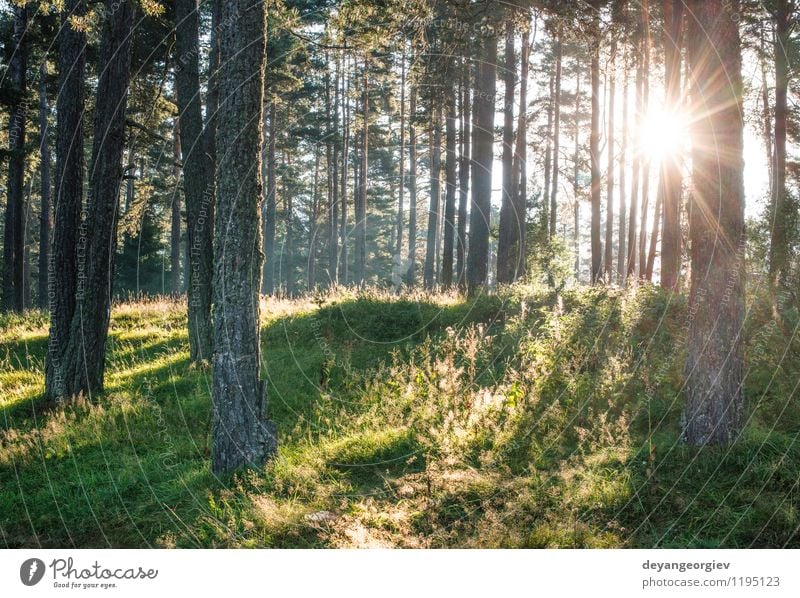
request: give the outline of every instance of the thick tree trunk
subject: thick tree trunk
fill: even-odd
[[[467,247],[466,242],[469,194],[470,172],[470,139],[471,135],[470,98],[470,89],[471,81],[470,72],[471,66],[467,63],[463,66],[464,72],[462,76],[460,105],[461,109],[461,142],[459,162],[459,194],[456,259],[456,266],[459,288],[464,288],[466,284],[465,272]]]
[[[677,155],[662,157],[659,193],[663,194],[663,226],[661,242],[660,275],[660,283],[663,288],[673,290],[678,289],[681,263],[681,240],[680,219],[682,180],[681,179],[681,156]],[[681,39],[684,3],[680,0],[664,0],[665,29],[663,37],[663,43],[665,50],[665,77],[666,109],[668,113],[677,113],[680,108],[681,83],[680,79],[681,63]]]
[[[263,226],[262,230],[264,259],[261,290],[262,294],[272,296],[275,292],[275,235],[277,215],[276,201],[277,189],[276,159],[277,113],[275,101],[269,100],[269,119],[266,158],[267,185],[263,209]]]
[[[472,201],[470,217],[469,249],[467,263],[468,292],[471,296],[483,289],[487,283],[488,273],[492,170],[494,155],[494,121],[496,86],[497,38],[490,35],[481,40],[482,47],[480,53],[474,98],[474,125],[472,133]]]
[[[12,51],[8,69],[8,76],[11,86],[11,100],[9,104],[8,139],[9,154],[8,165],[7,198],[4,227],[3,270],[3,309],[20,312],[24,309],[24,240],[25,234],[24,199],[26,120],[25,100],[27,83],[28,42],[26,38],[26,32],[28,25],[28,7],[13,4],[12,9],[14,16],[12,39]]]
[[[504,118],[502,148],[502,178],[501,201],[497,255],[497,283],[506,284],[513,281],[513,270],[511,253],[512,235],[511,231],[513,210],[513,165],[514,143],[514,104],[516,75],[516,63],[514,25],[510,19],[506,24],[505,52],[504,65]]]
[[[211,167],[204,147],[202,110],[199,82],[199,14],[197,0],[175,0],[176,20],[176,54],[180,57],[176,70],[176,87],[180,120],[180,135],[187,220],[186,249],[189,268],[187,290],[189,342],[192,362],[200,362],[211,359],[213,334],[211,316],[213,261],[213,199],[212,182],[208,177]]]
[[[618,221],[617,283],[621,285],[625,282],[627,267],[627,253],[626,249],[627,233],[626,227],[627,195],[627,154],[629,131],[629,85],[628,52],[626,48],[623,72],[624,76],[622,100],[622,135],[619,166],[619,193],[620,197]]]
[[[219,92],[221,101],[217,130],[217,142],[220,160],[217,182],[217,201],[215,235],[216,258],[213,284],[214,294],[213,426],[212,471],[218,476],[243,466],[260,467],[277,449],[276,427],[264,417],[267,400],[265,383],[260,377],[259,306],[259,285],[262,257],[260,244],[261,156],[261,126],[264,88],[266,5],[245,0],[222,3],[221,21],[231,24],[221,32]]]
[[[744,310],[744,242],[743,140],[741,54],[738,24],[739,0],[692,0],[689,4],[690,14],[688,39],[694,113],[703,115],[691,124],[692,152],[693,207],[690,218],[691,259],[690,324],[687,352],[686,375],[687,404],[684,419],[683,437],[689,444],[700,445],[731,442],[738,438],[743,421],[744,395],[743,391],[744,373],[742,333]]]
[[[40,196],[41,200],[40,209],[39,245],[38,268],[38,306],[42,309],[47,309],[49,301],[48,292],[48,278],[50,255],[50,232],[51,224],[50,213],[51,209],[50,190],[51,185],[50,174],[51,159],[48,138],[48,119],[49,111],[47,77],[47,66],[43,63],[40,69],[39,98],[40,167]]]
[[[616,55],[617,47],[616,40],[612,40],[608,69],[609,85],[609,100],[607,110],[608,116],[607,151],[607,175],[606,222],[604,256],[604,276],[606,281],[610,283],[613,279],[613,235],[614,213],[614,172],[616,155],[615,138],[615,106],[616,84]]]
[[[453,86],[449,86],[446,92],[447,115],[446,120],[446,143],[445,176],[446,183],[445,194],[445,202],[443,228],[443,248],[441,281],[445,288],[451,288],[453,281],[454,249],[456,229],[456,193],[457,189],[456,174],[456,163],[457,159],[456,150],[456,91]]]
[[[180,255],[181,210],[179,177],[182,169],[177,165],[183,160],[181,153],[180,126],[180,117],[176,117],[173,130],[173,159],[175,163],[173,167],[176,183],[176,187],[172,195],[171,216],[170,246],[171,290],[172,296],[178,296],[181,290]],[[129,182],[129,192],[126,199],[126,203],[132,199],[132,191],[133,173],[128,170]],[[131,151],[134,145],[131,144]]]
[[[775,72],[774,147],[773,172],[771,195],[772,199],[772,223],[769,272],[772,285],[785,284],[789,256],[790,230],[793,208],[787,196],[786,181],[786,167],[787,109],[787,97],[789,78],[788,56],[791,42],[789,38],[791,19],[790,0],[776,0],[774,50]]]
[[[601,181],[599,144],[600,140],[600,98],[599,37],[599,13],[596,13],[594,28],[595,34],[592,43],[592,50],[590,71],[591,81],[591,117],[590,146],[591,190],[591,281],[593,285],[601,282],[602,274],[601,215]]]
[[[430,172],[430,200],[428,214],[427,241],[426,246],[426,257],[424,267],[424,285],[427,290],[433,289],[436,281],[435,276],[436,257],[439,238],[438,232],[441,210],[440,205],[441,201],[440,192],[441,162],[441,116],[442,112],[441,99],[437,97],[432,100],[435,104],[432,108],[432,116],[431,129],[429,134],[431,163]]]
[[[417,153],[416,149],[417,140],[415,123],[417,90],[416,86],[412,86],[410,93],[409,118],[409,215],[408,267],[407,282],[408,287],[414,287],[416,283],[416,251],[417,229]]]
[[[369,69],[368,60],[365,55],[364,63],[361,100],[362,104],[362,120],[359,186],[358,200],[356,204],[355,255],[355,282],[360,285],[365,284],[366,270],[366,260],[367,198],[369,177],[368,172],[369,134]]]
[[[48,269],[48,301],[50,309],[50,325],[47,356],[45,366],[45,391],[50,401],[59,401],[67,395],[63,372],[64,356],[69,340],[69,332],[75,309],[77,282],[77,249],[83,193],[83,125],[86,34],[68,25],[70,15],[81,16],[85,14],[85,7],[82,0],[67,0],[61,15],[61,28],[59,32],[57,118],[56,139],[56,168],[54,222],[52,253]]]
[[[89,173],[89,193],[87,214],[81,225],[78,252],[78,283],[75,312],[71,325],[69,342],[64,359],[64,374],[67,396],[72,397],[81,394],[89,396],[103,390],[105,351],[111,307],[114,253],[116,247],[119,192],[123,174],[122,163],[125,134],[125,121],[131,60],[132,33],[136,6],[133,1],[106,0],[106,13],[101,40],[94,122],[94,136],[91,167]]]
[[[555,81],[554,85],[555,95],[553,100],[554,120],[553,137],[552,180],[552,186],[550,196],[549,219],[549,238],[551,241],[555,238],[557,221],[557,205],[559,178],[560,139],[561,95],[562,55],[563,52],[560,31],[556,39],[556,51]]]

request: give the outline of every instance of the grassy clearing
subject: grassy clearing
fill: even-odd
[[[747,328],[749,420],[744,436],[733,447],[691,450],[679,442],[683,348],[687,310],[685,301],[648,287],[626,292],[598,289],[568,291],[558,299],[540,289],[519,287],[468,301],[453,295],[394,296],[370,291],[264,302],[264,367],[270,390],[270,415],[279,424],[280,452],[266,468],[216,480],[209,471],[209,371],[190,368],[182,305],[166,300],[117,305],[113,313],[106,393],[63,410],[42,414],[35,405],[40,394],[48,323],[43,313],[0,317],[0,536],[5,546],[443,547],[624,547],[800,546],[798,507],[800,500],[800,406],[793,393],[800,376],[800,345],[793,334],[797,311],[789,308],[782,326],[771,322],[769,303],[757,296],[751,299]]]

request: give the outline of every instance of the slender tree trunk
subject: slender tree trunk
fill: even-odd
[[[464,63],[461,84],[461,150],[459,162],[459,194],[458,217],[458,237],[456,253],[456,266],[459,288],[465,288],[466,282],[465,272],[466,266],[466,255],[467,249],[466,240],[469,194],[470,172],[470,146],[471,128],[470,105],[470,90],[471,80],[469,63]]]
[[[172,195],[171,218],[170,251],[171,283],[171,292],[173,296],[179,296],[181,289],[180,260],[180,243],[181,221],[180,193],[177,182],[182,170],[177,164],[181,162],[182,158],[180,132],[180,117],[176,117],[173,132],[173,171],[177,185]],[[132,198],[132,191],[133,173],[129,171],[129,192],[126,202]]]
[[[661,242],[660,281],[662,288],[673,290],[678,289],[681,261],[681,241],[680,218],[682,184],[681,177],[681,157],[676,155],[662,157],[661,170],[661,181],[659,192],[663,194],[663,226]],[[681,81],[681,40],[684,2],[678,0],[664,0],[665,28],[663,43],[665,50],[665,78],[666,108],[668,112],[677,113],[680,109]]]
[[[81,225],[78,252],[78,283],[75,312],[71,325],[69,342],[64,358],[64,374],[67,396],[72,397],[82,394],[89,396],[103,390],[105,355],[112,296],[113,264],[117,237],[117,224],[119,192],[123,173],[122,163],[125,133],[125,115],[127,103],[135,6],[133,0],[106,0],[106,15],[101,40],[94,122],[94,135],[91,167],[89,173],[89,193],[87,214]]]
[[[336,62],[336,70],[334,79],[333,108],[331,104],[331,90],[330,71],[326,71],[326,116],[329,129],[326,136],[326,161],[327,171],[328,225],[327,238],[328,246],[328,273],[330,286],[335,286],[338,278],[338,211],[339,207],[338,194],[339,189],[338,182],[338,166],[339,152],[338,137],[339,81],[340,72],[338,59]]]
[[[647,229],[646,225],[649,207],[650,173],[650,156],[645,152],[639,152],[641,157],[641,196],[639,220],[640,224],[639,230],[638,253],[638,276],[643,279],[646,274],[646,265]],[[650,53],[649,10],[648,0],[641,0],[641,27],[643,34],[643,59],[644,57],[642,88],[642,105],[639,122],[649,114],[649,83]]]
[[[628,238],[627,249],[628,253],[627,270],[627,278],[635,276],[637,269],[637,257],[638,211],[638,207],[641,161],[639,149],[641,135],[638,129],[642,119],[643,93],[643,81],[644,77],[643,66],[643,57],[641,51],[641,40],[637,42],[636,63],[636,79],[635,83],[636,93],[636,103],[634,111],[634,121],[637,127],[634,139],[634,147],[638,149],[634,153],[632,167],[632,178],[630,198],[630,209],[628,221]]]
[[[220,32],[220,65],[219,92],[222,101],[218,117],[217,138],[220,160],[217,182],[217,202],[215,236],[214,310],[213,415],[212,471],[219,476],[243,466],[260,467],[277,448],[276,427],[264,417],[267,404],[266,385],[260,377],[259,307],[259,285],[262,257],[260,244],[261,156],[261,128],[264,88],[266,5],[245,0],[222,3],[221,21],[231,24]]]
[[[427,290],[433,289],[435,285],[435,270],[438,241],[438,232],[441,209],[440,187],[441,167],[441,117],[442,111],[440,98],[436,97],[432,100],[435,104],[432,108],[432,116],[431,129],[429,134],[431,163],[430,172],[430,202],[429,206],[425,265],[424,266],[424,285]]]
[[[24,307],[24,218],[25,207],[24,194],[25,163],[26,119],[25,103],[27,83],[28,42],[26,38],[26,32],[28,25],[28,6],[13,4],[11,8],[14,15],[11,56],[8,68],[8,77],[12,88],[9,106],[8,136],[9,144],[7,199],[4,225],[3,274],[3,306],[5,310],[21,312]]]
[[[578,62],[576,65],[576,86],[574,122],[574,148],[573,171],[573,183],[574,205],[573,215],[574,219],[573,225],[573,242],[575,255],[574,266],[574,272],[576,281],[580,281],[580,268],[581,264],[580,255],[580,183],[579,179],[580,163],[580,102],[581,66]]]
[[[591,192],[591,280],[592,284],[600,283],[602,276],[601,212],[601,183],[600,160],[600,121],[601,117],[600,108],[600,78],[599,55],[600,46],[599,19],[599,13],[595,13],[594,29],[595,33],[592,43],[591,67],[591,121],[590,144]]]
[[[790,42],[791,17],[790,0],[777,0],[774,15],[776,26],[774,44],[775,75],[774,144],[772,203],[772,225],[769,272],[772,285],[785,285],[789,255],[790,233],[790,226],[793,221],[793,208],[787,195],[786,182],[786,148],[787,126],[787,97],[789,78],[788,54],[790,50]]]
[[[275,235],[277,215],[276,201],[277,189],[276,158],[277,112],[275,101],[269,99],[269,117],[266,163],[267,179],[266,194],[263,211],[263,226],[262,230],[264,254],[264,260],[262,284],[261,292],[265,295],[271,296],[275,294]]]
[[[415,122],[417,90],[416,86],[412,86],[410,93],[409,118],[409,218],[408,279],[407,283],[409,287],[414,287],[416,283],[416,250],[417,228],[417,155],[416,146],[417,142]]]
[[[470,217],[469,251],[467,261],[467,271],[468,291],[471,296],[484,288],[488,278],[488,272],[492,169],[494,157],[494,121],[496,86],[497,37],[490,35],[481,40],[482,47],[480,53],[474,98],[474,125],[472,133],[472,201]]]
[[[343,138],[341,182],[341,239],[339,269],[339,279],[341,283],[347,284],[348,278],[347,215],[347,178],[349,154],[350,122],[349,81],[347,74],[347,62],[343,55],[342,62],[342,78],[341,85],[343,124]]]
[[[368,174],[369,128],[369,66],[367,56],[364,60],[362,99],[362,114],[363,118],[362,127],[360,176],[358,201],[356,205],[355,258],[355,279],[357,284],[361,285],[365,284],[366,270],[366,260],[367,196],[369,179]]]
[[[616,160],[615,131],[615,106],[616,84],[616,56],[617,46],[615,38],[612,42],[608,64],[609,74],[609,103],[607,108],[608,114],[607,155],[607,182],[605,246],[604,250],[605,280],[610,283],[613,279],[613,271],[614,267],[613,254],[614,195],[614,171]]]
[[[398,206],[396,224],[397,233],[395,255],[395,262],[399,265],[402,259],[404,224],[404,194],[406,182],[405,179],[405,99],[406,77],[406,66],[405,45],[404,47],[401,62],[400,101],[399,160],[399,178],[400,182],[399,187]]]
[[[628,52],[626,48],[623,71],[624,77],[623,81],[622,114],[622,135],[619,168],[619,187],[620,203],[619,208],[617,272],[617,281],[620,285],[624,284],[627,270],[627,257],[626,243],[627,239],[626,220],[627,202],[626,198],[627,190],[627,154],[629,131],[629,83]]]
[[[320,173],[321,151],[318,143],[315,149],[315,162],[312,191],[312,207],[309,226],[309,237],[307,267],[307,288],[309,292],[314,290],[317,286],[316,281],[317,251],[319,228],[319,201],[318,194]]]
[[[546,141],[544,159],[544,182],[542,208],[542,226],[545,236],[549,239],[549,219],[552,166],[552,150],[553,128],[554,102],[554,90],[555,74],[551,73],[549,81],[549,89],[547,115]]]
[[[47,66],[43,63],[40,69],[39,96],[40,167],[40,196],[41,200],[40,209],[39,245],[38,268],[38,305],[42,310],[47,309],[49,303],[48,282],[48,277],[50,257],[50,233],[51,226],[50,213],[51,209],[50,190],[51,186],[50,173],[51,159],[48,138],[48,121],[49,111],[47,77]]]
[[[691,123],[694,210],[690,217],[691,261],[691,285],[689,302],[691,318],[687,351],[686,376],[687,405],[684,417],[683,437],[689,444],[700,445],[732,442],[738,438],[743,422],[744,391],[744,368],[742,334],[744,311],[744,241],[743,140],[741,59],[738,24],[739,0],[692,0],[689,5],[688,59],[691,67],[692,93],[696,113],[704,115]]]
[[[293,297],[295,293],[294,266],[294,231],[293,196],[295,191],[293,183],[285,180],[281,184],[284,200],[284,206],[286,226],[286,233],[284,247],[285,265],[283,269],[285,270],[285,293],[287,297]],[[288,149],[283,154],[283,171],[286,172],[291,169],[292,156]]]
[[[552,189],[550,194],[549,223],[549,237],[552,242],[557,232],[556,228],[557,218],[557,203],[559,179],[560,135],[561,97],[562,51],[561,33],[559,32],[556,39],[556,49],[555,84],[555,96],[553,102],[554,116],[552,184]]]
[[[444,288],[452,287],[455,236],[456,232],[456,193],[457,189],[456,174],[456,164],[457,160],[456,147],[457,142],[456,135],[456,89],[450,85],[446,91],[446,105],[447,109],[446,126],[446,155],[445,164],[446,182],[443,233],[444,239],[443,243],[442,274],[441,278]]]
[[[497,256],[497,283],[506,284],[513,281],[511,252],[512,236],[511,232],[513,209],[513,165],[514,143],[514,104],[516,75],[516,65],[514,25],[512,20],[507,20],[506,25],[504,72],[505,93],[504,102],[504,115],[502,157],[502,181],[501,202]]]
[[[660,226],[661,226],[661,218],[663,207],[663,193],[658,193],[655,208],[653,215],[652,230],[643,278],[648,281],[652,281],[654,265]]]
[[[66,0],[61,16],[61,27],[58,38],[58,79],[56,145],[56,168],[54,222],[52,252],[48,269],[48,299],[50,310],[50,324],[47,355],[45,365],[45,392],[50,401],[61,401],[67,394],[63,370],[65,353],[69,340],[69,332],[76,305],[78,231],[80,224],[83,189],[83,125],[86,34],[81,30],[75,29],[68,24],[70,15],[81,16],[85,15],[85,6],[82,0]]]
[[[528,32],[524,30],[521,47],[520,90],[519,98],[520,106],[518,118],[516,142],[512,171],[512,204],[510,256],[512,261],[512,282],[524,276],[526,269],[527,184],[527,88],[529,69],[530,39]]]

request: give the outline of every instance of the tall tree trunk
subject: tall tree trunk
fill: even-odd
[[[600,108],[600,79],[599,56],[600,46],[599,13],[595,13],[594,28],[594,34],[592,42],[590,74],[591,78],[591,119],[590,146],[591,190],[591,281],[593,285],[601,281],[602,275],[602,250],[600,229],[601,225],[601,182],[599,141],[600,143],[600,121],[601,117]]]
[[[512,204],[510,256],[512,263],[512,282],[524,276],[526,268],[527,183],[527,89],[529,69],[530,41],[529,33],[524,30],[521,47],[520,90],[519,97],[519,110],[516,141],[512,171]]]
[[[793,221],[791,203],[787,195],[786,182],[786,162],[787,110],[787,96],[789,79],[788,56],[791,42],[789,38],[792,12],[790,8],[790,0],[776,0],[774,16],[776,25],[774,43],[775,79],[775,101],[773,183],[771,191],[772,201],[772,224],[769,272],[772,285],[785,285],[788,263],[790,238],[790,226]]]
[[[176,50],[180,63],[176,68],[176,87],[180,120],[180,136],[187,221],[186,240],[189,272],[187,290],[189,342],[191,361],[198,362],[210,360],[212,356],[212,341],[213,331],[211,317],[213,262],[213,229],[212,225],[213,201],[212,181],[208,175],[212,167],[204,147],[202,111],[199,80],[199,12],[197,0],[175,0],[176,22]]]
[[[459,196],[457,232],[458,236],[456,254],[456,268],[459,288],[464,288],[466,284],[465,270],[466,266],[466,250],[467,214],[469,198],[470,166],[470,139],[471,135],[470,98],[470,91],[471,81],[470,72],[471,66],[467,61],[463,66],[463,73],[461,79],[460,113],[461,125],[461,142],[459,162]]]
[[[178,166],[182,159],[180,132],[180,116],[175,118],[173,134],[173,171],[176,182],[176,187],[172,195],[171,217],[170,252],[171,282],[171,292],[173,296],[178,296],[181,290],[180,261],[180,244],[181,222],[180,194],[178,182],[182,169]],[[132,198],[132,191],[133,173],[128,171],[129,191],[126,203]],[[131,152],[134,147],[131,143]]]
[[[276,166],[277,111],[275,101],[270,98],[269,103],[269,118],[266,160],[267,184],[263,212],[262,230],[264,254],[264,260],[261,292],[265,295],[271,296],[275,294],[275,235],[277,215],[276,202],[277,181]]]
[[[125,121],[131,60],[132,33],[136,6],[133,1],[106,0],[106,16],[103,27],[98,68],[99,75],[95,108],[92,160],[89,175],[89,192],[87,216],[81,224],[81,238],[78,249],[78,286],[76,296],[77,301],[71,325],[69,342],[64,359],[64,375],[68,397],[102,392],[105,362],[105,351],[111,307],[114,253],[116,247],[119,192],[123,174],[122,163],[125,134]]]
[[[440,187],[441,167],[441,117],[442,113],[441,98],[433,98],[431,130],[429,134],[431,163],[430,172],[430,201],[429,206],[425,265],[424,266],[424,287],[430,291],[435,285],[435,273],[436,257],[439,237],[438,232],[441,209]]]
[[[368,172],[369,130],[369,68],[368,59],[365,54],[364,61],[362,99],[362,130],[359,183],[359,192],[356,207],[355,254],[355,282],[360,285],[364,285],[366,274],[366,260],[367,196],[369,179]]]
[[[83,146],[84,142],[83,127],[86,34],[82,31],[69,25],[70,15],[80,17],[85,14],[84,0],[66,0],[61,16],[61,27],[58,38],[58,79],[56,143],[56,168],[54,222],[52,253],[48,269],[48,298],[50,310],[50,324],[48,346],[45,368],[45,392],[50,401],[59,401],[68,395],[63,370],[65,353],[69,340],[69,332],[75,309],[77,282],[77,249],[83,193]]]
[[[649,207],[650,175],[650,156],[645,152],[640,152],[642,163],[641,186],[641,206],[639,218],[640,222],[639,239],[639,246],[638,271],[640,278],[645,278],[646,268],[647,229],[646,224]],[[650,59],[650,21],[648,0],[641,0],[641,25],[643,32],[643,51],[644,55],[643,76],[643,105],[640,115],[647,117],[649,113],[649,81]]]
[[[295,190],[288,181],[284,180],[281,185],[284,199],[284,206],[286,226],[286,233],[284,247],[285,264],[284,268],[286,275],[285,292],[286,296],[290,298],[294,296],[294,238],[293,197]],[[291,155],[287,149],[283,154],[283,171],[285,172],[291,168]]]
[[[552,242],[556,234],[557,212],[557,203],[559,178],[560,131],[562,56],[563,51],[560,31],[556,38],[556,49],[555,84],[554,82],[555,95],[553,102],[554,115],[552,173],[552,187],[550,195],[549,222],[549,238]]]
[[[581,66],[579,62],[576,65],[576,86],[574,122],[574,148],[573,171],[573,183],[574,205],[573,215],[574,219],[573,225],[573,242],[575,255],[574,266],[574,272],[576,281],[580,281],[580,268],[581,264],[580,255],[580,183],[579,179],[580,163],[580,102]]]
[[[663,226],[661,242],[660,274],[660,283],[663,288],[673,290],[678,289],[681,261],[681,241],[680,218],[682,184],[681,177],[681,156],[677,155],[662,157],[659,193],[663,194]],[[666,109],[668,113],[676,113],[680,110],[681,82],[681,39],[684,3],[680,0],[664,0],[665,29],[663,37],[663,43],[665,50],[665,79]]]
[[[415,123],[417,90],[416,86],[412,86],[410,92],[409,117],[409,225],[408,269],[407,282],[409,287],[414,287],[416,283],[416,249],[417,227],[417,140]]]
[[[514,143],[514,104],[516,75],[516,58],[514,45],[515,39],[513,21],[509,19],[506,23],[505,52],[504,65],[504,115],[502,157],[502,179],[501,202],[497,256],[497,283],[506,284],[513,281],[511,252],[512,236],[511,232],[513,208],[513,165]]]
[[[315,162],[312,191],[312,205],[309,228],[308,258],[307,261],[307,288],[309,292],[314,291],[317,285],[316,282],[317,250],[319,229],[319,199],[318,195],[320,172],[321,153],[319,143],[315,148]]]
[[[661,223],[661,217],[663,209],[663,194],[659,192],[657,196],[655,208],[653,215],[651,234],[644,272],[643,278],[649,282],[652,281],[655,258],[655,256]]]
[[[326,87],[326,101],[328,105],[328,118],[330,129],[326,150],[327,154],[329,180],[328,189],[329,204],[328,209],[328,240],[329,252],[328,273],[331,285],[335,285],[338,281],[338,259],[339,253],[338,249],[339,205],[339,173],[338,169],[339,155],[339,142],[338,137],[339,121],[338,117],[339,105],[339,87],[340,69],[339,62],[337,59],[334,86],[334,94],[332,121],[330,111],[330,81]]]
[[[348,280],[347,211],[347,178],[349,154],[350,123],[349,82],[347,75],[347,62],[343,54],[342,61],[342,75],[341,88],[343,123],[341,186],[341,216],[339,272],[338,276],[339,282],[347,284]]]
[[[446,105],[447,109],[446,124],[446,140],[445,177],[446,181],[444,219],[443,224],[443,244],[442,273],[441,280],[444,287],[449,289],[452,285],[453,277],[454,249],[456,229],[456,193],[457,189],[456,174],[456,163],[457,159],[456,150],[456,89],[452,86],[448,86],[446,93]]]
[[[399,162],[399,178],[400,182],[399,187],[398,206],[396,222],[396,237],[395,260],[398,265],[402,262],[403,239],[404,231],[404,194],[406,181],[405,180],[405,99],[406,77],[406,64],[405,47],[404,45],[401,63],[400,99]]]
[[[616,55],[617,47],[616,38],[612,41],[608,66],[609,85],[608,122],[607,145],[607,186],[606,209],[606,223],[604,257],[604,275],[607,282],[612,282],[614,265],[613,260],[613,235],[614,213],[614,172],[616,156],[615,137],[615,106],[616,84]]]
[[[24,5],[13,4],[12,9],[14,16],[12,39],[12,52],[8,67],[8,75],[12,89],[9,107],[8,135],[9,145],[7,199],[4,225],[3,272],[3,309],[20,312],[24,309],[24,238],[25,234],[24,203],[26,118],[25,101],[27,82],[28,42],[26,38],[28,23],[28,8]]]
[[[627,270],[627,256],[626,245],[627,237],[626,222],[627,201],[626,197],[627,191],[627,162],[629,130],[629,77],[628,50],[626,49],[623,69],[622,120],[622,135],[619,166],[619,190],[620,200],[618,220],[618,245],[617,268],[617,281],[620,285],[624,284]]]
[[[691,258],[690,323],[686,368],[687,407],[684,416],[683,436],[689,444],[700,445],[731,442],[738,438],[743,421],[744,377],[742,332],[744,311],[744,241],[743,140],[741,58],[738,24],[739,0],[692,0],[689,4],[690,15],[688,39],[694,113],[703,115],[691,123],[692,154],[693,206],[690,219]]]
[[[632,177],[630,199],[630,209],[628,221],[628,239],[627,248],[628,256],[626,272],[628,278],[635,276],[637,268],[637,257],[638,213],[638,208],[641,162],[639,147],[641,136],[639,129],[642,118],[643,94],[643,81],[644,77],[643,64],[643,57],[641,51],[642,44],[640,37],[637,41],[637,50],[635,54],[636,66],[636,78],[635,82],[636,96],[636,102],[634,112],[634,121],[636,125],[636,132],[634,136],[634,153],[632,167]]]
[[[39,97],[40,167],[40,196],[41,200],[40,209],[39,245],[38,268],[38,305],[42,310],[47,309],[49,303],[48,282],[48,277],[50,257],[50,230],[51,226],[50,213],[51,209],[50,192],[51,183],[50,176],[51,159],[48,138],[48,124],[49,108],[46,64],[44,62],[40,68]]]
[[[470,216],[469,250],[467,260],[467,271],[468,291],[471,296],[483,289],[487,283],[488,273],[492,170],[494,155],[494,121],[496,86],[497,38],[493,35],[482,38],[474,98],[474,125],[472,133],[472,202]]]
[[[230,25],[221,31],[219,92],[221,101],[217,130],[217,142],[220,160],[217,182],[217,201],[215,235],[216,258],[213,284],[214,308],[213,413],[212,472],[223,475],[242,466],[258,467],[277,450],[276,426],[264,418],[267,405],[266,385],[260,377],[259,307],[259,286],[262,256],[260,244],[261,158],[261,128],[264,88],[266,5],[245,0],[222,3],[221,21]]]

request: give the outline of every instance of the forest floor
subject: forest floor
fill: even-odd
[[[796,337],[797,309],[788,310],[781,327],[771,322],[769,302],[750,292],[746,333],[748,420],[742,439],[728,448],[690,449],[679,439],[687,310],[685,299],[645,286],[633,290],[579,289],[555,297],[546,290],[521,287],[468,301],[455,295],[394,296],[376,291],[342,292],[293,300],[271,300],[264,302],[263,355],[270,396],[269,413],[279,427],[280,453],[264,468],[217,480],[209,469],[210,371],[189,366],[183,305],[166,299],[116,305],[112,316],[105,394],[48,413],[41,408],[43,362],[47,340],[47,318],[39,312],[0,317],[0,545],[15,547],[691,547],[800,546],[800,401],[793,394],[800,378],[800,342]]]

